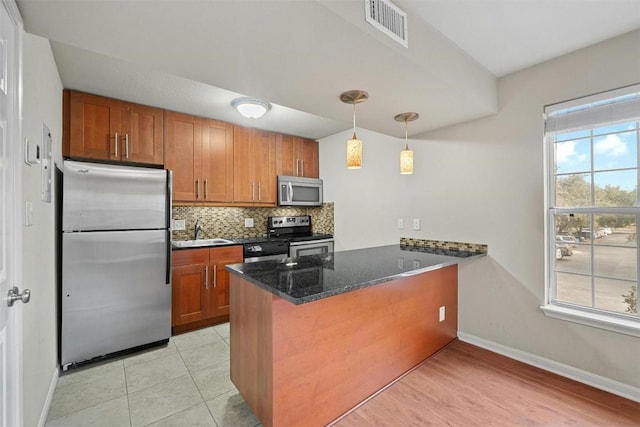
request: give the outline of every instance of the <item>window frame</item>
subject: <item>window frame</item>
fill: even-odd
[[[555,169],[556,163],[555,148],[557,130],[548,131],[546,127],[548,115],[556,111],[614,98],[626,93],[630,94],[640,91],[640,84],[545,106],[543,112],[545,127],[543,134],[544,146],[543,152],[544,156],[544,240],[545,244],[544,265],[545,269],[544,302],[540,307],[546,316],[628,335],[640,337],[640,313],[632,316],[556,300],[557,291],[556,276],[556,228],[555,219],[557,214],[586,214],[590,215],[592,232],[596,231],[595,216],[601,214],[615,214],[636,215],[636,231],[640,223],[640,205],[638,192],[636,196],[636,204],[631,207],[563,207],[559,208],[555,206],[555,194],[556,176],[562,176],[562,173],[558,174]],[[593,128],[603,127],[602,123],[592,124],[581,129],[590,129],[590,171],[567,172],[566,174],[590,174],[592,193],[596,185],[593,181],[595,167],[593,146],[594,142]],[[636,252],[637,256],[636,267],[636,295],[638,295],[640,278],[640,239],[636,238]],[[599,277],[593,269],[594,261],[593,251],[596,246],[591,241],[590,270],[591,285],[593,293],[593,279]],[[627,121],[636,123],[636,143],[640,145],[640,116]],[[636,169],[640,181],[640,149],[638,147]],[[566,128],[565,132],[574,131]],[[636,190],[640,191],[639,185]]]

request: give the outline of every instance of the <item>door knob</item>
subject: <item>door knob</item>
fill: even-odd
[[[20,294],[18,287],[13,286],[9,291],[7,297],[7,304],[9,307],[13,306],[14,302],[19,300],[24,303],[28,303],[30,301],[31,293],[30,289],[26,289]]]

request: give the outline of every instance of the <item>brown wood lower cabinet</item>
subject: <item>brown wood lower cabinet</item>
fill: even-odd
[[[230,357],[231,379],[252,410],[265,427],[325,426],[413,368],[457,337],[457,266],[454,265],[337,295],[305,304],[295,305],[253,284],[236,274],[231,274]],[[447,319],[439,322],[439,308],[445,306]]]
[[[224,247],[177,250],[172,252],[172,327],[174,333],[179,333],[205,326],[223,322],[228,320],[230,311],[229,302],[229,274],[225,269],[225,265],[243,262],[243,254],[242,245]]]

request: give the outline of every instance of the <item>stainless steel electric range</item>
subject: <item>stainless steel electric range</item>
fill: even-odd
[[[268,217],[267,222],[268,236],[234,239],[244,246],[244,262],[249,262],[300,256],[333,252],[334,248],[334,240],[332,235],[328,234],[312,233],[311,216],[288,216]]]

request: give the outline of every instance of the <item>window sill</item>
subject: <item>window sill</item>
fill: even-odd
[[[621,319],[599,314],[585,312],[580,310],[557,306],[548,304],[540,307],[546,316],[554,318],[568,321],[588,326],[611,331],[631,336],[640,337],[640,322],[632,320]]]

